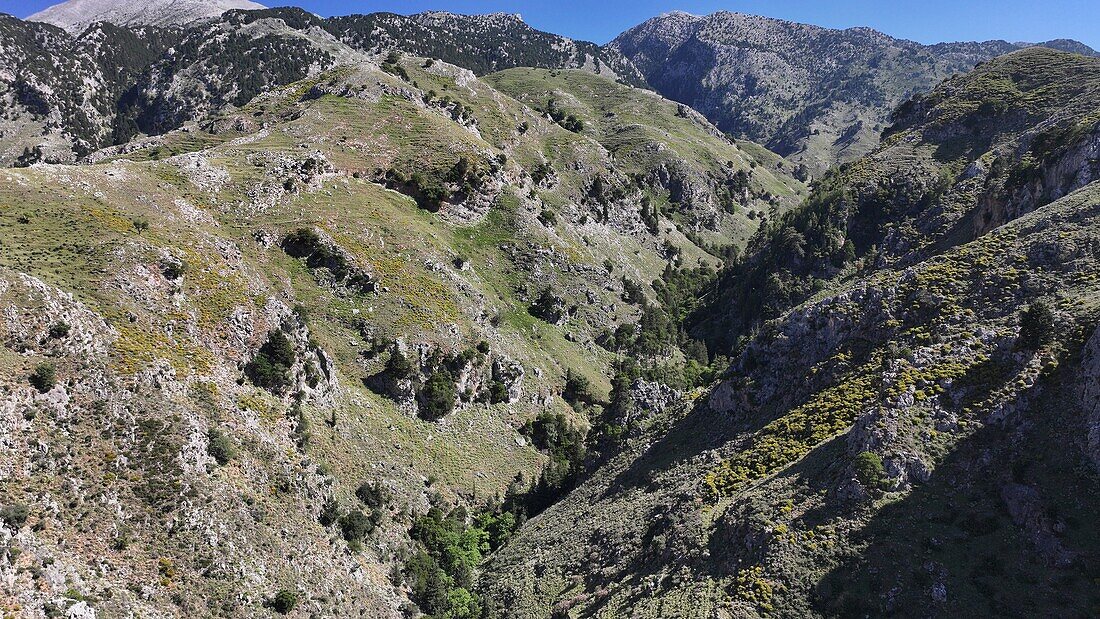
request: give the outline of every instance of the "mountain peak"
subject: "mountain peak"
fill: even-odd
[[[139,3],[126,0],[68,0],[29,16],[27,20],[52,24],[74,33],[79,33],[94,23],[103,21],[122,26],[139,25],[155,25],[160,26],[183,25],[218,16],[229,10],[238,9],[252,10],[267,8],[250,0],[145,0]]]

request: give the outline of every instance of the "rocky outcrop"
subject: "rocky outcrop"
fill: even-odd
[[[1055,567],[1067,567],[1076,559],[1075,553],[1066,549],[1055,532],[1055,528],[1064,529],[1066,524],[1053,522],[1048,513],[1037,488],[1019,484],[1009,483],[1002,488],[1001,495],[1010,516],[1016,525],[1026,531],[1038,554],[1044,562]]]
[[[287,254],[302,261],[314,274],[320,284],[332,289],[342,296],[373,293],[377,290],[378,284],[374,276],[357,263],[356,257],[340,246],[322,230],[311,228],[300,228],[285,235],[279,244]]]
[[[1010,170],[1003,183],[980,197],[973,221],[974,235],[983,234],[1005,223],[1077,190],[1100,178],[1100,125],[1081,135],[1074,135],[1078,118],[1070,118],[1068,127],[1055,125],[1037,133],[1024,142],[1029,147],[1023,151],[1021,164]]]
[[[433,420],[437,420],[449,414],[456,408],[476,404],[517,403],[524,395],[523,380],[526,373],[522,365],[490,350],[486,343],[459,351],[447,352],[429,344],[409,345],[401,340],[391,343],[384,368],[365,380],[365,384],[374,391],[392,399],[406,412]]]

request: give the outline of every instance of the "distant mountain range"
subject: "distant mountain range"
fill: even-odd
[[[698,110],[721,129],[738,138],[759,142],[800,164],[803,178],[866,153],[876,142],[895,106],[952,74],[967,71],[976,64],[1030,44],[998,41],[925,45],[893,38],[868,28],[837,30],[726,11],[703,17],[676,12],[656,17],[624,32],[605,47],[532,29],[514,14],[470,15],[430,12],[409,16],[379,13],[322,19],[299,9],[266,9],[246,0],[156,0],[139,4],[114,0],[69,0],[28,18],[65,28],[75,39],[59,34],[29,35],[36,28],[28,22],[8,22],[4,29],[11,31],[7,91],[14,92],[11,118],[35,109],[34,119],[8,119],[8,133],[24,136],[0,161],[22,155],[22,148],[38,146],[53,159],[65,159],[141,132],[161,132],[227,103],[240,103],[268,85],[282,83],[324,68],[349,53],[381,54],[392,48],[444,60],[482,74],[513,67],[578,68],[609,76],[629,85],[647,87]],[[66,64],[72,64],[91,107],[72,111],[54,98]],[[113,58],[127,66],[123,75],[97,70],[101,48],[115,48]],[[1096,51],[1076,41],[1059,40],[1040,45],[1092,56]],[[96,21],[138,28],[130,33],[98,27],[94,37],[85,30]],[[57,123],[57,113],[67,119],[89,116],[88,128],[71,135],[74,122]],[[55,57],[55,61],[42,66],[15,63],[13,57]],[[185,43],[168,58],[159,58],[173,40]],[[278,53],[278,63],[255,63],[270,53]],[[54,125],[65,125],[60,134],[44,134]],[[256,33],[243,38],[236,33],[246,26]],[[249,15],[225,10],[260,8]],[[276,21],[250,26],[263,17]],[[318,41],[321,31],[334,40]],[[233,75],[236,83],[219,83]]]
[[[149,0],[121,2],[117,0],[68,0],[29,16],[27,20],[52,24],[77,35],[96,22],[107,22],[120,26],[180,26],[219,16],[226,11],[234,9],[252,10],[266,8],[262,5],[248,0]]]
[[[739,13],[719,12],[705,17],[676,12],[656,17],[624,32],[608,45],[632,61],[650,86],[665,96],[694,107],[722,129],[744,139],[756,141],[819,172],[830,165],[859,157],[876,144],[881,131],[889,124],[889,113],[908,97],[927,90],[951,74],[968,71],[978,63],[1031,44],[1000,41],[923,45],[889,36],[866,27],[838,30]],[[1059,40],[1038,45],[1095,56],[1096,51],[1076,41]]]

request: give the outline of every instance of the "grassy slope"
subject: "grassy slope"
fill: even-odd
[[[644,90],[628,87],[587,72],[566,70],[557,71],[517,68],[489,75],[485,79],[501,90],[536,109],[545,110],[552,99],[559,109],[580,119],[584,126],[583,133],[592,137],[610,152],[615,162],[624,172],[648,176],[656,170],[685,163],[692,181],[701,184],[723,176],[729,170],[743,170],[752,174],[750,186],[754,193],[767,193],[781,198],[781,208],[772,210],[765,201],[756,201],[749,208],[758,208],[771,214],[782,212],[800,198],[804,190],[803,185],[790,176],[791,165],[767,150],[753,144],[732,142],[700,116],[671,101]],[[744,209],[732,215],[721,213],[717,231],[708,237],[743,246],[759,224],[757,220],[748,218]],[[690,211],[691,204],[680,206]],[[668,194],[659,197],[667,201]]]
[[[677,233],[639,234],[632,208],[612,224],[596,223],[581,199],[594,174],[618,179],[623,173],[595,140],[566,131],[454,67],[406,58],[409,83],[364,65],[325,74],[264,96],[204,127],[191,126],[99,164],[6,170],[0,177],[0,272],[9,283],[30,275],[62,291],[45,316],[30,295],[8,298],[20,314],[8,324],[1,362],[5,392],[18,396],[11,418],[27,414],[20,444],[55,443],[61,431],[86,441],[88,456],[65,464],[66,478],[85,480],[124,511],[125,527],[102,500],[48,513],[44,497],[67,492],[64,480],[41,468],[19,474],[3,501],[26,503],[44,532],[23,540],[20,579],[29,579],[50,554],[71,574],[72,588],[109,614],[174,607],[187,614],[250,615],[280,587],[298,589],[305,610],[387,616],[399,601],[386,572],[407,537],[404,509],[423,510],[430,491],[475,502],[499,492],[518,471],[532,479],[544,458],[517,435],[521,423],[543,409],[570,411],[557,394],[566,367],[590,377],[598,394],[607,393],[609,355],[591,341],[600,330],[636,316],[637,309],[621,302],[620,275],[647,283],[665,268],[661,242],[680,243],[688,260],[714,260]],[[482,341],[526,368],[523,399],[514,405],[467,405],[436,424],[413,417],[362,385],[383,363],[365,356],[364,330],[455,351]],[[241,379],[241,369],[280,319],[279,305],[305,315],[310,339],[334,361],[335,390],[308,397],[302,408],[312,438],[304,448],[296,442],[294,407]],[[370,181],[376,170],[392,168],[443,177],[462,155],[485,171],[501,154],[508,158],[488,187],[490,205],[467,213],[428,213],[407,197]],[[400,498],[366,552],[347,555],[343,542],[317,523],[317,512],[329,494],[354,505],[350,493],[361,481],[381,478]],[[276,245],[283,234],[305,225],[323,231],[381,284],[378,295],[347,294],[325,284]],[[49,406],[27,386],[26,374],[44,359],[52,360],[70,398],[57,416],[24,412]],[[562,328],[543,323],[526,312],[532,298],[548,283],[579,308]],[[83,306],[89,313],[73,330],[100,343],[94,355],[41,335],[56,320],[75,321]],[[222,468],[204,455],[208,428],[220,428],[229,435],[239,455]],[[427,89],[464,104],[476,124],[461,127],[444,108],[421,100]],[[31,608],[56,591],[20,580],[11,601]],[[531,192],[529,166],[544,159],[552,165],[559,183]],[[87,563],[100,555],[135,567],[116,577],[97,576]],[[167,255],[187,265],[179,283],[160,274]],[[332,164],[325,174],[308,178],[297,172],[310,158]],[[125,592],[125,582],[159,582],[143,600]],[[189,523],[169,536],[157,524],[168,517]],[[536,218],[548,205],[562,214],[550,227]],[[223,545],[196,552],[216,528]],[[30,462],[30,452],[11,447],[11,462]],[[82,531],[95,523],[108,533],[91,540]],[[128,455],[129,461],[94,457],[95,453]],[[608,258],[616,264],[613,278],[604,269]]]

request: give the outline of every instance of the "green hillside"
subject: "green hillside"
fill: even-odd
[[[69,575],[73,592],[110,614],[171,606],[186,614],[249,615],[285,588],[296,592],[301,608],[387,616],[407,595],[390,576],[416,548],[408,528],[430,503],[481,507],[517,477],[538,480],[548,453],[524,425],[539,415],[583,430],[594,421],[562,400],[566,374],[583,377],[594,399],[607,398],[615,353],[595,341],[621,324],[637,321],[643,304],[658,302],[648,283],[673,269],[720,263],[670,224],[647,229],[639,205],[646,195],[630,175],[643,168],[621,164],[593,135],[569,131],[455,66],[395,55],[382,64],[340,68],[258,98],[243,108],[156,138],[97,154],[97,164],[8,169],[0,186],[0,258],[7,306],[16,308],[5,324],[5,381],[21,446],[79,436],[80,451],[41,460],[19,446],[7,452],[19,473],[4,503],[25,507],[34,532],[20,542],[20,605],[52,604],[35,582],[42,562],[56,560]],[[742,161],[743,149],[706,134],[701,126],[676,129],[688,139],[702,139],[705,148],[661,161],[694,170],[708,157]],[[391,501],[375,509],[368,538],[346,520],[363,509],[353,492],[364,482],[381,484]],[[93,556],[133,567],[127,575],[100,575],[87,568]],[[87,480],[75,500],[50,511],[47,497],[71,494],[70,479]],[[794,191],[800,185],[774,170],[766,178]],[[122,585],[143,579],[153,584],[139,597]],[[724,221],[752,225],[740,211]],[[660,132],[640,132],[636,147]],[[262,578],[241,579],[258,568]]]

